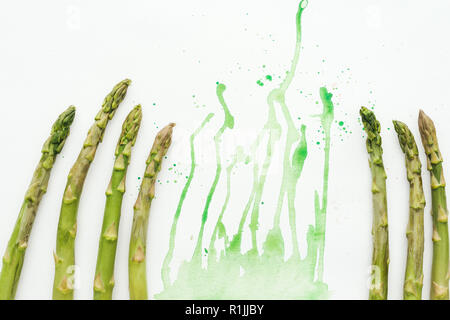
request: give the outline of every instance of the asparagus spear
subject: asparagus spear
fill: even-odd
[[[84,183],[91,164],[94,159],[98,145],[102,140],[107,124],[113,117],[117,108],[124,98],[131,80],[126,79],[117,84],[104,100],[102,107],[100,111],[95,118],[96,122],[90,129],[78,158],[72,168],[69,174],[61,208],[57,234],[56,251],[54,254],[55,266],[55,273],[53,289],[53,299],[58,300],[69,300],[73,299],[74,281],[75,250],[74,250],[77,225],[77,213],[80,199]]]
[[[71,106],[61,114],[53,125],[50,136],[44,144],[41,158],[33,176],[31,183],[27,192],[14,229],[8,244],[3,260],[3,265],[0,277],[0,300],[13,300],[15,296],[23,264],[26,250],[33,223],[35,219],[39,205],[43,197],[47,190],[52,168],[57,156],[61,151],[69,134],[70,128],[75,116],[75,107]]]
[[[148,223],[150,208],[155,192],[155,183],[157,175],[160,170],[162,160],[171,144],[172,131],[175,124],[171,123],[159,132],[156,137],[146,164],[147,165],[144,177],[141,186],[138,198],[134,207],[134,216],[133,220],[129,251],[129,288],[131,300],[148,300],[147,290],[146,267],[146,247]]]
[[[96,270],[94,282],[94,300],[111,300],[114,286],[114,268],[117,244],[118,232],[121,212],[122,202],[126,187],[126,178],[127,170],[130,160],[132,147],[134,146],[140,126],[142,115],[141,106],[137,105],[130,113],[123,124],[122,131],[115,153],[116,158],[110,183],[106,192],[107,197],[104,214],[102,229],[100,238]]]
[[[414,137],[406,125],[399,121],[393,121],[394,126],[397,133],[400,145],[405,155],[405,160],[407,172],[407,178],[410,184],[409,207],[409,220],[407,229],[408,247],[404,287],[404,300],[422,300],[423,274],[423,262],[424,240],[424,216],[425,198],[422,185],[421,164],[418,154],[418,149]]]
[[[430,172],[431,182],[432,204],[433,228],[433,253],[432,270],[431,299],[436,300],[449,300],[449,247],[448,224],[448,214],[445,189],[445,182],[442,164],[443,160],[440,152],[436,134],[436,130],[433,121],[421,110],[419,114],[418,123],[422,141],[427,157],[427,168]]]
[[[362,106],[360,113],[367,136],[366,146],[369,156],[369,163],[372,175],[373,221],[372,231],[373,239],[373,251],[372,262],[373,272],[371,285],[369,295],[369,300],[386,300],[388,289],[388,274],[389,256],[388,233],[387,201],[386,192],[386,176],[382,156],[383,152],[382,147],[382,140],[380,134],[380,125],[373,112]]]

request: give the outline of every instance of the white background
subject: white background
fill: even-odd
[[[109,127],[87,179],[80,207],[76,248],[80,280],[76,299],[91,299],[98,242],[106,190],[114,160],[113,153],[123,119],[135,103],[143,104],[144,120],[132,157],[123,209],[117,258],[115,299],[128,299],[127,259],[133,207],[149,148],[158,129],[170,122],[176,122],[173,143],[162,169],[151,213],[148,254],[149,284],[152,295],[162,289],[160,269],[167,247],[169,232],[179,195],[189,169],[188,137],[210,111],[217,114],[199,138],[197,152],[202,155],[181,219],[174,265],[189,257],[198,229],[205,196],[214,175],[213,134],[222,123],[223,116],[215,94],[215,82],[220,81],[227,85],[225,96],[236,123],[236,129],[225,134],[230,140],[223,156],[228,160],[236,143],[248,145],[265,123],[267,107],[265,101],[268,91],[278,84],[290,64],[295,42],[295,17],[298,0],[252,0],[132,1],[31,0],[27,1],[1,1],[0,6],[0,86],[1,90],[0,129],[2,145],[0,193],[2,197],[0,219],[0,252],[4,251],[33,171],[40,157],[39,151],[57,115],[72,103],[77,106],[77,115],[68,141],[54,168],[48,193],[42,202],[33,230],[17,295],[18,299],[50,299],[54,268],[52,254],[55,244],[60,203],[67,176],[104,97],[116,83],[126,77],[134,80],[127,96]],[[298,189],[297,205],[302,251],[305,247],[305,229],[313,220],[313,189],[321,190],[322,156],[318,119],[309,116],[320,112],[318,89],[325,84],[334,94],[336,117],[351,133],[345,133],[334,123],[333,130],[325,268],[325,278],[334,299],[366,299],[371,251],[371,207],[370,178],[362,128],[357,119],[360,105],[373,106],[381,124],[387,174],[391,256],[389,299],[401,299],[407,246],[405,232],[408,215],[408,186],[405,174],[404,161],[391,120],[398,119],[408,123],[420,145],[417,124],[418,109],[423,108],[435,121],[444,160],[450,157],[450,134],[445,130],[450,114],[446,93],[450,82],[448,1],[384,0],[311,0],[303,16],[303,49],[297,75],[287,95],[287,101],[297,125],[308,124],[309,154]],[[233,177],[229,219],[231,225],[240,215],[251,186],[249,167],[241,166]],[[278,190],[281,167],[274,161],[265,193],[261,239],[269,227]],[[424,299],[429,297],[431,254],[431,216],[427,205],[425,219],[426,243],[424,262]],[[223,174],[211,210],[212,220],[217,215],[225,194]],[[428,204],[430,200],[428,173],[424,172],[424,184]],[[175,163],[182,176],[167,170]],[[273,74],[273,82],[265,81],[266,74]],[[283,137],[276,148],[283,151]],[[450,178],[449,166],[445,165],[445,175]],[[264,87],[255,84],[258,79],[264,80]],[[277,118],[284,125],[281,112]],[[423,147],[419,145],[423,162]]]

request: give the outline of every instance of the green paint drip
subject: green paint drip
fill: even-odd
[[[259,169],[259,165],[255,160],[253,167],[253,182],[252,189],[242,215],[237,232],[234,236],[231,242],[230,246],[230,250],[236,253],[240,250],[241,246],[242,235],[246,220],[247,220],[248,214],[255,200],[256,191],[258,186],[259,179],[258,175]],[[260,132],[256,140],[252,146],[252,158],[255,159],[256,157],[257,147],[258,147],[263,136],[264,132]],[[248,162],[250,161],[250,156]]]
[[[216,152],[216,173],[208,194],[202,216],[202,223],[192,261],[183,262],[172,285],[169,280],[169,265],[173,255],[175,232],[171,234],[171,253],[166,260],[163,269],[164,291],[155,297],[161,299],[318,299],[328,297],[328,287],[323,282],[323,271],[330,148],[330,133],[334,115],[334,109],[331,99],[332,95],[324,88],[320,89],[323,111],[320,118],[324,136],[324,164],[322,200],[315,191],[315,226],[309,226],[307,237],[308,243],[306,258],[301,259],[296,230],[297,225],[295,203],[298,183],[308,154],[306,135],[306,127],[302,125],[299,132],[295,126],[289,109],[285,101],[285,95],[294,77],[299,60],[301,45],[301,15],[308,1],[301,1],[296,17],[297,35],[296,45],[291,67],[279,87],[271,91],[267,97],[268,109],[268,118],[263,128],[252,145],[251,156],[244,156],[239,148],[226,169],[226,195],[207,248],[203,248],[203,235],[211,201],[219,181],[222,169],[222,161],[220,153],[220,138],[227,129],[233,129],[234,122],[223,97],[225,86],[218,84],[217,95],[225,113],[225,122],[214,137]],[[268,171],[272,163],[273,153],[282,133],[282,127],[276,118],[275,105],[280,107],[287,127],[283,161],[283,175],[274,216],[274,224],[263,243],[261,253],[257,245],[257,236],[260,208]],[[232,170],[241,161],[247,164],[253,161],[253,183],[247,202],[241,216],[236,234],[229,238],[223,219],[227,212],[232,190]],[[280,226],[280,215],[287,199],[292,244],[294,249],[290,258],[286,261],[283,235]],[[242,237],[248,219],[251,238],[251,250],[243,252]],[[255,161],[258,148],[267,137],[266,151],[262,164]],[[202,267],[202,258],[205,252],[207,256],[206,266]],[[220,241],[225,249],[218,251],[216,244]],[[181,198],[186,196],[186,191]]]
[[[322,196],[322,200],[320,205],[319,195],[317,191],[315,193],[315,227],[310,226],[311,233],[308,236],[308,244],[314,251],[313,256],[314,262],[318,252],[317,273],[317,280],[323,282],[324,258],[325,241],[326,221],[326,217],[328,198],[328,184],[330,160],[331,128],[334,118],[334,106],[331,99],[333,95],[323,86],[320,90],[320,94],[323,106],[323,111],[320,117],[321,123],[324,130],[324,141],[325,139],[324,156],[323,183]]]
[[[216,155],[216,173],[212,184],[209,191],[204,209],[202,215],[202,219],[201,226],[197,242],[194,253],[193,258],[197,263],[201,264],[201,251],[203,239],[204,230],[206,222],[208,218],[208,214],[210,205],[218,183],[221,173],[222,169],[221,156],[221,151],[220,144],[221,138],[224,133],[226,129],[234,129],[234,119],[230,112],[223,95],[226,88],[225,84],[217,83],[216,93],[224,112],[224,120],[223,124],[215,135],[214,139]]]
[[[280,192],[277,208],[275,215],[275,228],[278,228],[277,222],[278,222],[287,185],[287,177],[289,173],[289,157],[293,144],[300,138],[293,122],[292,117],[285,102],[285,95],[295,75],[299,60],[301,48],[301,17],[308,1],[301,1],[296,16],[296,43],[293,60],[289,71],[286,72],[286,76],[278,88],[271,91],[268,96],[267,101],[269,107],[269,111],[268,119],[264,128],[268,134],[268,143],[266,149],[266,154],[258,184],[256,188],[254,204],[251,219],[250,227],[252,239],[252,250],[255,255],[257,252],[257,235],[259,216],[259,206],[264,188],[268,170],[272,161],[272,151],[276,143],[279,139],[281,135],[281,126],[276,117],[275,108],[275,102],[278,102],[282,109],[283,114],[287,123],[288,129],[284,156],[283,169],[283,180]],[[294,244],[294,248],[298,251],[298,245]]]
[[[226,230],[225,226],[222,221],[226,211],[229,201],[231,194],[231,174],[238,161],[242,161],[243,157],[243,151],[242,147],[238,147],[230,165],[227,167],[226,171],[227,185],[226,189],[227,191],[224,203],[221,210],[219,217],[216,224],[210,241],[209,250],[208,261],[208,265],[213,265],[215,258],[217,260],[215,243],[217,238],[224,239],[225,243],[225,247],[229,245],[226,235]]]
[[[178,222],[185,199],[194,176],[196,165],[195,160],[195,156],[194,141],[196,137],[214,115],[213,113],[209,113],[199,127],[194,132],[190,137],[190,145],[191,167],[190,171],[189,176],[186,176],[187,180],[182,191],[173,221],[171,229],[169,244],[169,248],[164,260],[162,270],[162,278],[165,289],[170,285],[170,263],[172,262],[175,245],[175,240]]]

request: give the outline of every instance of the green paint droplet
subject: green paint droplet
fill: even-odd
[[[260,86],[262,87],[263,85],[264,87],[264,83],[262,81],[258,80],[255,82]]]
[[[318,141],[315,143],[318,145],[320,145],[320,142]]]
[[[272,81],[272,76],[270,75],[266,75],[266,79],[270,81]]]
[[[339,126],[343,126],[344,124],[343,120],[342,122],[341,120],[339,123]]]

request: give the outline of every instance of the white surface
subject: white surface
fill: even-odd
[[[185,175],[189,172],[188,137],[209,111],[217,114],[198,141],[199,166],[182,214],[175,263],[188,258],[193,244],[189,237],[197,234],[205,195],[213,178],[214,160],[207,152],[213,148],[212,133],[220,126],[223,116],[215,94],[215,81],[227,84],[226,99],[236,121],[236,128],[225,135],[237,137],[240,144],[250,143],[239,133],[260,130],[266,118],[266,95],[289,66],[295,42],[295,17],[298,1],[253,0],[237,1],[198,0],[194,1],[3,1],[0,5],[0,85],[2,93],[0,112],[0,133],[2,137],[2,208],[0,216],[0,252],[4,251],[32,173],[38,161],[40,149],[56,116],[71,103],[78,107],[70,138],[54,168],[51,182],[35,223],[17,295],[18,299],[50,299],[54,268],[52,254],[55,244],[60,202],[68,173],[105,95],[115,83],[127,77],[133,80],[126,99],[111,123],[87,179],[80,207],[76,250],[81,284],[75,298],[90,300],[106,189],[113,163],[113,153],[123,119],[135,104],[142,103],[144,113],[143,126],[133,152],[123,210],[116,267],[115,299],[127,299],[127,260],[132,211],[146,157],[157,129],[170,122],[176,122],[173,143],[163,167],[152,211],[149,234],[149,281],[152,294],[161,291],[160,267],[167,248],[169,231]],[[322,151],[317,145],[319,122],[309,116],[320,112],[318,89],[324,84],[335,94],[336,120],[343,120],[353,134],[344,134],[341,141],[337,124],[333,129],[325,269],[325,279],[335,299],[367,299],[368,272],[371,256],[371,206],[370,179],[363,133],[358,122],[358,107],[375,102],[376,115],[381,122],[388,182],[391,261],[389,291],[390,299],[401,299],[407,245],[405,235],[408,210],[408,191],[403,158],[390,120],[397,119],[407,122],[420,144],[416,121],[419,108],[423,108],[435,121],[444,158],[450,158],[450,135],[446,127],[450,114],[446,90],[450,81],[449,43],[448,36],[450,3],[446,0],[423,1],[311,0],[303,18],[303,50],[297,75],[287,95],[293,117],[301,116],[308,126],[309,154],[298,190],[299,230],[304,248],[306,226],[313,220],[313,191],[320,186]],[[234,175],[230,212],[241,213],[250,185],[250,171]],[[427,205],[425,219],[426,236],[424,298],[429,298],[431,254],[431,216]],[[280,167],[274,161],[264,198],[266,208],[272,208],[279,188]],[[210,211],[213,218],[223,200],[225,183],[222,179]],[[261,88],[255,82],[268,74],[274,75],[274,81]],[[173,172],[167,169],[175,163],[183,174],[175,185]],[[423,173],[428,204],[430,200],[428,173]],[[450,178],[449,166],[445,165],[445,175]],[[276,150],[283,151],[282,138]]]

